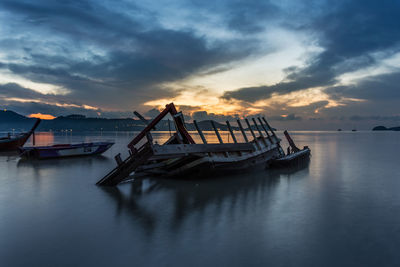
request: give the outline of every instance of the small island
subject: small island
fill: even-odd
[[[372,131],[400,131],[400,126],[387,128],[388,127],[382,126],[377,126],[373,128]]]

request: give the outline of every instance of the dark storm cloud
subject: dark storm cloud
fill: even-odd
[[[400,29],[398,21],[400,14],[400,1],[387,1],[381,2],[380,1],[339,1],[335,3],[329,3],[324,12],[305,24],[296,25],[297,20],[291,24],[292,29],[305,30],[312,33],[319,33],[319,44],[325,50],[315,58],[304,69],[294,68],[288,71],[286,78],[280,83],[270,86],[265,86],[242,88],[224,93],[223,98],[229,99],[233,98],[248,101],[253,101],[270,98],[272,94],[284,94],[318,86],[330,86],[336,82],[337,77],[341,74],[359,69],[376,63],[376,59],[369,54],[385,50],[387,56],[400,51]]]
[[[12,98],[33,99],[43,99],[41,98],[47,97],[51,97],[51,95],[47,95],[47,96],[45,94],[39,93],[30,89],[25,88],[15,83],[9,83],[7,84],[0,84],[0,98]]]
[[[174,30],[162,28],[152,14],[133,5],[129,6],[129,12],[122,12],[114,2],[74,1],[55,2],[51,1],[1,1],[0,6],[13,19],[12,30],[19,32],[32,32],[39,36],[44,36],[43,40],[29,40],[29,36],[19,39],[8,38],[9,43],[25,42],[23,46],[19,45],[25,56],[24,62],[1,62],[0,67],[36,82],[49,83],[69,89],[72,97],[79,98],[93,105],[98,104],[111,107],[133,105],[161,97],[174,96],[174,92],[164,89],[160,84],[178,80],[204,69],[241,58],[247,55],[252,45],[240,41],[229,43],[215,41],[211,47],[204,38],[188,30]],[[40,47],[28,46],[30,42],[44,46],[44,52]],[[2,48],[12,49],[11,44]],[[49,52],[49,47],[55,50]],[[60,50],[63,53],[53,53]],[[114,97],[116,101],[109,101]],[[8,40],[2,40],[4,44]]]
[[[332,84],[336,81],[332,73],[320,71],[318,71],[312,75],[305,75],[303,76],[298,73],[296,75],[295,81],[285,82],[281,82],[271,86],[267,86],[249,87],[238,89],[239,90],[225,92],[222,97],[226,99],[237,99],[252,102],[259,100],[266,99],[270,98],[273,94],[283,95],[291,92],[319,86]],[[295,76],[294,73],[290,75]]]
[[[339,86],[328,88],[325,92],[329,94],[333,100],[339,100],[344,97],[351,98],[356,98],[375,101],[382,100],[391,100],[396,99],[400,102],[400,72],[371,76],[362,80],[355,85],[345,86]]]
[[[263,1],[255,0],[249,0],[245,1],[239,0],[211,1],[206,1],[196,0],[191,2],[193,9],[201,11],[208,14],[217,14],[222,22],[229,29],[244,34],[251,34],[266,30],[265,29],[266,22],[270,22],[278,18],[282,13],[282,9],[271,1],[267,0]]]

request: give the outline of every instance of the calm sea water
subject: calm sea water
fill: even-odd
[[[117,143],[101,157],[38,161],[22,161],[16,155],[0,154],[0,266],[294,266],[400,266],[400,133],[392,132],[295,132],[292,136],[299,146],[309,145],[312,150],[312,158],[308,165],[279,171],[253,170],[215,179],[189,181],[150,179],[123,184],[115,188],[103,188],[93,185],[116,164],[112,156],[121,151],[127,154],[126,145],[134,133],[59,134],[43,133],[37,135],[37,144],[42,144],[112,139]],[[169,137],[169,133],[158,133],[155,137],[161,141]],[[216,138],[210,133],[207,138]]]

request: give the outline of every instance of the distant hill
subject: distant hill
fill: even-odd
[[[30,119],[13,111],[5,110],[0,110],[0,122],[4,122],[2,123],[9,122],[25,122],[30,120]]]
[[[400,131],[400,126],[396,127],[392,127],[388,128],[384,126],[377,126],[375,127],[371,130],[376,131]]]
[[[135,120],[130,118],[120,119],[92,118],[87,118],[83,115],[73,114],[74,115],[60,116],[52,120],[42,120],[42,121],[37,130],[40,131],[60,131],[64,130],[81,131],[140,131],[146,127],[145,123],[139,120]],[[23,131],[29,130],[35,122],[36,118],[28,118],[12,111],[0,111],[0,131]],[[171,119],[168,124],[168,120],[162,120],[157,126],[157,130],[168,131],[169,129],[174,130],[174,123]],[[211,124],[211,120],[206,120],[198,122],[199,127],[204,131],[212,131],[213,129]],[[228,130],[227,125],[213,121],[218,129],[224,131]],[[193,123],[186,123],[187,129],[194,131],[196,129]],[[233,130],[238,130],[240,129],[232,124]],[[252,129],[256,131],[256,127],[252,126]]]

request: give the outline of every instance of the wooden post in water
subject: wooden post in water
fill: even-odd
[[[213,127],[219,141],[219,143],[223,144],[223,142],[218,130],[213,120],[211,120],[212,127]]]
[[[228,129],[229,130],[231,135],[234,142],[235,143],[237,143],[237,141],[232,129],[230,124],[229,121],[226,121],[226,122]]]
[[[202,131],[198,125],[196,120],[193,120],[193,122],[195,126],[195,127],[199,134],[204,144],[207,144],[207,141],[205,137],[204,136]]]
[[[244,138],[245,142],[247,143],[249,142],[246,134],[239,119],[238,118],[237,122],[240,129]]]

